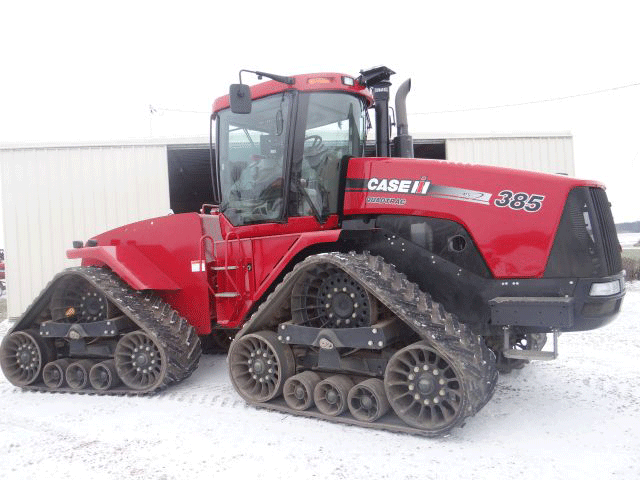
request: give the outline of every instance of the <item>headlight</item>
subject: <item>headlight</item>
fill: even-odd
[[[592,284],[589,294],[591,296],[607,296],[616,294],[621,292],[621,285],[619,280],[615,280],[610,282],[602,283],[596,283]]]

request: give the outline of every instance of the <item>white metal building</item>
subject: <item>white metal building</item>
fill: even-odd
[[[4,224],[6,274],[9,318],[21,315],[50,279],[59,271],[78,262],[66,259],[65,251],[72,246],[72,240],[85,240],[103,231],[136,221],[166,214],[171,210],[177,213],[199,210],[200,206],[212,200],[211,176],[209,162],[208,138],[194,138],[52,145],[18,145],[0,146],[0,175]],[[571,133],[556,134],[478,135],[414,135],[416,157],[443,159],[460,162],[490,164],[553,173],[575,174]],[[373,144],[367,153],[373,156]]]

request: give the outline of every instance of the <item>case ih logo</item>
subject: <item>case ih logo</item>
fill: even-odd
[[[369,191],[393,193],[401,193],[422,195],[426,195],[430,187],[430,183],[425,176],[418,180],[388,179],[384,178],[380,179],[374,177],[368,180],[367,187]]]

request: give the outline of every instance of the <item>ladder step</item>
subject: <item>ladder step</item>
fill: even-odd
[[[218,293],[215,293],[214,296],[220,298],[232,298],[240,296],[241,295],[237,292],[222,292]]]
[[[238,266],[220,266],[216,267],[213,267],[213,270],[216,271],[233,270],[237,270],[238,268]]]

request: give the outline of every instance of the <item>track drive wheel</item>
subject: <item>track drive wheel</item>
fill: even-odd
[[[123,383],[134,390],[152,390],[159,387],[165,377],[167,366],[163,351],[149,334],[141,330],[138,330],[125,335],[119,340],[115,350],[115,368]]]
[[[244,336],[232,343],[229,352],[229,367],[231,380],[239,394],[248,402],[266,402],[281,395],[286,381],[295,373],[295,359],[289,346],[280,342],[274,332],[265,330]]]
[[[385,374],[384,386],[391,406],[398,416],[409,425],[433,433],[449,430],[464,416],[466,405],[463,379],[459,366],[449,358],[423,340],[403,348],[395,353],[388,362]]]
[[[370,326],[374,323],[377,317],[377,302],[361,284],[343,270],[334,265],[328,264],[320,264],[308,270],[301,280],[294,287],[291,298],[291,311],[294,322],[300,324],[318,328],[350,328]]]
[[[55,359],[55,351],[51,342],[41,338],[37,330],[27,330],[23,331],[16,331],[8,335],[4,338],[0,347],[0,365],[5,376],[11,383],[17,386],[26,386],[40,380],[43,368],[49,361]]]
[[[93,286],[85,279],[79,276],[74,275],[71,275],[61,280],[54,291],[51,300],[50,305],[53,321],[66,321],[70,323],[87,323],[104,320],[112,317],[117,310],[114,304],[109,301],[105,294]]]

